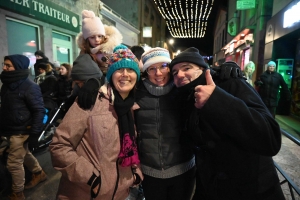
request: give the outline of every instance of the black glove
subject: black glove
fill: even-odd
[[[257,80],[257,82],[256,80],[254,84],[257,86],[259,86],[263,85],[263,82],[259,80]]]
[[[34,148],[35,149],[39,147],[39,143],[38,138],[41,136],[38,134],[33,134],[29,135],[29,136],[26,142],[28,142],[29,148],[32,149]]]
[[[91,78],[86,81],[82,88],[79,89],[78,96],[78,102],[79,106],[83,109],[90,109],[95,103],[98,93],[100,86],[101,86],[100,81],[95,78]]]
[[[218,67],[211,68],[214,70],[218,73],[221,80],[227,80],[231,78],[243,78],[243,74],[240,67],[236,63],[232,61],[229,61],[224,63]]]

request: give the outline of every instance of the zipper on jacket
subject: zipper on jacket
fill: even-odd
[[[116,184],[114,190],[113,194],[112,199],[113,200],[115,195],[118,188],[119,176],[119,172],[118,167],[119,157],[116,162],[117,176]]]
[[[162,146],[162,140],[161,129],[160,114],[160,110],[159,99],[157,99],[156,108],[157,118],[156,123],[157,121],[157,129],[158,137],[160,138],[158,138],[159,157],[160,163],[162,170],[164,170],[163,168],[164,164],[163,161]]]

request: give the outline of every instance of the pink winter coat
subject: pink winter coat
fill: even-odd
[[[100,90],[106,96],[97,98],[95,105],[91,111],[82,110],[75,101],[65,116],[62,122],[57,128],[50,146],[51,157],[54,168],[62,173],[57,195],[57,199],[84,200],[91,199],[91,186],[87,184],[93,173],[97,176],[101,176],[101,188],[96,200],[123,200],[129,195],[129,187],[134,185],[134,179],[131,167],[121,167],[118,157],[120,150],[120,139],[116,113],[113,106],[108,99],[108,94],[112,93],[105,84]],[[141,178],[142,174],[139,167],[135,166]]]

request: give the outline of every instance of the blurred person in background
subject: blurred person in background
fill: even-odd
[[[276,64],[274,61],[270,61],[267,65],[267,69],[259,78],[255,83],[255,84],[258,88],[258,92],[262,99],[265,104],[274,118],[276,113],[276,108],[278,104],[278,96],[280,85],[281,87],[281,97],[283,97],[286,101],[290,101],[291,97],[291,95],[287,85],[284,80],[281,74],[277,72],[276,71]]]
[[[252,77],[253,74],[255,70],[255,66],[254,62],[250,61],[245,65],[244,72],[244,74],[247,82],[252,86],[253,86]]]
[[[71,72],[72,68],[70,64],[66,63],[62,63],[59,70],[60,72],[59,76],[58,77],[58,81],[57,98],[57,102],[58,106],[67,101],[67,100],[70,96],[72,92],[72,83]],[[61,113],[60,117],[63,118],[68,109],[69,108],[64,106],[61,112]]]
[[[49,61],[48,57],[46,57],[43,51],[39,50],[35,52],[36,62],[34,65],[34,67],[35,77],[39,75],[40,74],[39,71],[38,65],[42,63],[47,63],[45,64],[49,63],[50,65],[54,65],[53,64],[49,62]]]
[[[142,55],[145,51],[143,47],[136,45],[137,46],[133,46],[130,48],[134,55],[135,55],[139,62],[139,66],[141,73],[142,71],[143,63],[141,59]]]

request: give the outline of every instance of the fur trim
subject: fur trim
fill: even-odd
[[[77,35],[76,40],[78,47],[81,51],[85,51],[84,45],[85,41],[83,37],[83,36],[82,32],[81,32]]]
[[[104,25],[105,30],[106,34],[107,42],[103,44],[100,45],[101,47],[100,51],[102,51],[102,53],[111,54],[113,53],[113,49],[118,45],[122,43],[123,39],[123,37],[122,35],[116,27],[112,26]]]

